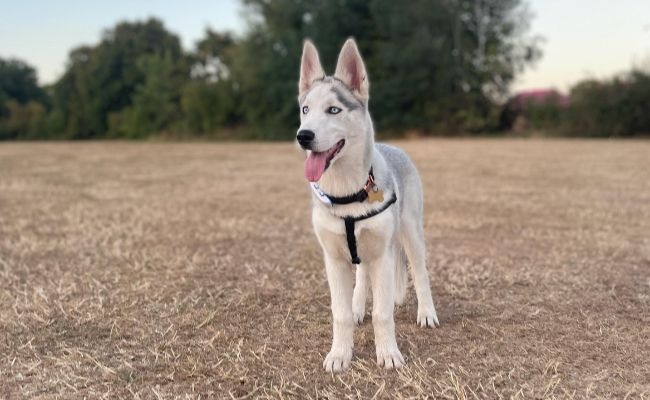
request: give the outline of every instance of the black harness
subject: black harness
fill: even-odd
[[[344,221],[345,225],[347,242],[351,258],[351,262],[356,265],[361,264],[361,259],[358,257],[356,239],[354,231],[356,222],[370,218],[379,214],[386,210],[397,201],[397,197],[394,191],[391,198],[382,205],[383,206],[360,216],[352,217],[341,217]],[[366,186],[354,194],[342,197],[337,197],[324,194],[333,204],[339,205],[348,204],[365,201],[368,197],[368,183]],[[369,173],[369,182],[374,183],[374,177],[372,167]],[[371,191],[374,188],[370,187]]]

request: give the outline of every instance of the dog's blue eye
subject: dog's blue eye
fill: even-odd
[[[332,106],[327,109],[327,113],[331,114],[335,114],[333,115],[340,113],[342,110],[340,108],[333,106]]]
[[[307,106],[303,106],[302,108],[302,112],[303,114],[307,114],[309,111],[309,107]]]

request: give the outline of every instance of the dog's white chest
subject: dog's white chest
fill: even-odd
[[[395,226],[392,213],[386,212],[365,220],[359,221],[355,224],[354,234],[359,258],[365,263],[374,260],[384,252],[391,239],[395,237],[394,232]],[[313,215],[313,223],[315,231],[321,245],[328,256],[339,259],[344,259],[349,262],[351,258],[350,249],[346,234],[345,223],[343,219],[332,215],[316,208]]]

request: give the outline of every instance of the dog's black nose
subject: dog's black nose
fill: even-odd
[[[310,130],[300,130],[297,134],[297,140],[301,147],[308,149],[315,136],[314,132]]]

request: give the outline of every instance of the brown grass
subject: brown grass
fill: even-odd
[[[383,398],[514,399],[547,398],[650,398],[650,142],[634,141],[522,140],[436,140],[399,142],[420,168],[425,185],[426,230],[432,286],[442,327],[434,331],[415,327],[416,303],[411,289],[406,304],[396,310],[398,342],[408,365],[399,371],[384,371],[375,366],[372,327],[368,321],[357,330],[352,370],[340,375],[325,374],[320,365],[330,346],[329,297],[319,248],[311,230],[309,200],[300,154],[291,144],[229,144],[69,143],[0,145],[0,398],[80,398],[190,399],[223,398]]]

